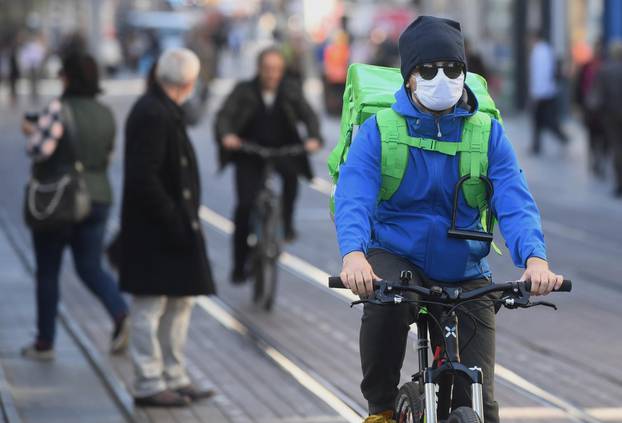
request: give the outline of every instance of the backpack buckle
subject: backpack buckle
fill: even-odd
[[[424,138],[420,140],[420,148],[424,149],[425,150],[435,151],[436,149],[436,140]]]

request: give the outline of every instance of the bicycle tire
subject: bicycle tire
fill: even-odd
[[[264,274],[265,279],[264,284],[264,288],[265,292],[264,297],[263,308],[267,311],[271,311],[274,301],[276,294],[277,281],[277,277],[278,269],[276,261],[272,259],[268,259],[264,269],[265,273]]]
[[[260,300],[263,296],[264,290],[264,281],[263,272],[262,265],[263,267],[262,259],[256,250],[253,266],[254,279],[253,294],[253,303],[259,304]]]
[[[448,419],[446,423],[481,423],[480,419],[476,412],[470,407],[460,407],[454,410],[453,410]]]
[[[254,303],[259,307],[267,311],[271,311],[276,293],[277,275],[277,268],[276,261],[265,257],[257,260],[258,261],[255,272],[255,283],[253,297]]]
[[[425,398],[419,387],[419,383],[416,381],[412,381],[406,383],[399,389],[395,404],[395,421],[398,423],[421,423],[424,421],[425,411]]]

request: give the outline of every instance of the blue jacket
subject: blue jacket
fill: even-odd
[[[366,252],[372,248],[381,248],[406,258],[418,267],[430,278],[444,282],[455,282],[490,276],[490,271],[486,258],[491,248],[486,242],[452,239],[447,237],[452,209],[454,188],[459,178],[459,155],[451,156],[410,147],[410,159],[402,183],[391,199],[378,203],[378,194],[381,183],[381,139],[374,115],[361,125],[349,151],[346,162],[342,165],[335,195],[335,221],[339,245],[342,256],[354,251]],[[499,221],[500,229],[515,265],[524,268],[527,258],[534,256],[546,259],[546,252],[539,211],[529,191],[511,144],[498,121],[493,120],[490,137],[488,176],[494,185],[492,208]],[[414,105],[405,86],[395,94],[396,103],[391,107],[406,119],[410,136],[460,143],[464,120],[474,112],[458,106],[450,113],[437,118],[430,114],[421,112]],[[481,229],[477,210],[468,206],[460,193],[457,228]],[[477,111],[477,100],[467,87],[471,109]]]

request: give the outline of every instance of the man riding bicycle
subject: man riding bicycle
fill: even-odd
[[[231,279],[233,283],[243,283],[248,275],[247,263],[250,250],[247,240],[250,230],[250,216],[257,195],[263,185],[262,176],[265,163],[256,155],[246,154],[239,151],[244,139],[265,147],[274,148],[303,143],[296,127],[300,123],[304,124],[307,134],[304,146],[307,153],[313,153],[320,149],[322,144],[317,116],[305,99],[299,84],[284,77],[286,64],[283,54],[278,48],[270,47],[260,53],[257,61],[258,75],[251,80],[238,83],[225,101],[217,116],[215,126],[216,138],[219,142],[221,165],[225,165],[229,161],[233,161],[236,166],[235,178],[237,194],[237,203],[235,211],[234,264]],[[297,178],[299,174],[311,179],[312,175],[308,157],[304,155],[300,157],[285,158],[276,162],[276,171],[281,175],[283,182],[283,214],[284,236],[286,241],[295,240],[296,234],[293,224],[293,212],[298,186]]]
[[[454,193],[459,179],[461,154],[448,154],[433,149],[436,144],[448,145],[462,142],[465,127],[478,112],[478,103],[473,93],[464,83],[467,68],[463,36],[458,22],[423,15],[413,22],[400,36],[399,49],[404,86],[396,92],[391,123],[405,122],[405,132],[410,144],[405,153],[407,164],[398,188],[389,199],[384,199],[386,162],[395,157],[389,155],[382,132],[386,124],[384,111],[370,118],[361,126],[342,166],[335,194],[335,221],[339,245],[343,260],[341,279],[355,294],[366,297],[372,294],[374,279],[399,280],[401,271],[412,271],[418,283],[427,286],[458,286],[470,290],[490,284],[491,274],[486,258],[490,251],[490,243],[482,240],[450,237]],[[510,143],[499,121],[488,119],[487,137],[487,177],[493,188],[488,204],[498,221],[515,266],[525,268],[521,279],[532,281],[532,294],[543,295],[562,285],[563,278],[549,270],[539,213]],[[410,325],[416,318],[415,307],[405,304],[388,307],[366,302],[361,324],[360,349],[363,377],[361,388],[369,406],[370,421],[382,422],[391,420]],[[477,320],[478,330],[474,331],[474,319],[460,317],[461,340],[470,341],[467,350],[461,350],[461,361],[469,367],[476,366],[482,368],[484,379],[484,414],[486,423],[499,421],[498,407],[494,399],[495,325],[495,307],[489,302],[466,303],[457,313],[469,313]],[[457,226],[472,231],[492,231],[480,223],[480,210],[469,206],[460,191],[456,218]],[[469,384],[457,377],[452,396],[452,408],[471,404]],[[442,341],[438,328],[430,326],[433,351]],[[429,312],[438,319],[441,308],[430,307]]]

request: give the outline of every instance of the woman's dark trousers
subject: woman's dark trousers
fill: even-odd
[[[363,377],[361,385],[362,393],[368,402],[370,415],[393,409],[400,379],[400,373],[407,346],[407,339],[410,326],[416,319],[416,306],[407,304],[391,305],[365,304],[360,333],[360,348]],[[485,422],[494,423],[499,421],[498,406],[494,399],[495,325],[495,308],[490,302],[472,302],[465,306],[479,319],[476,336],[469,342],[468,348],[464,349],[463,342],[468,341],[473,333],[473,322],[462,313],[458,312],[461,354],[461,362],[469,367],[476,366],[481,368],[484,376],[484,404]],[[425,278],[417,268],[405,259],[380,249],[369,250],[368,259],[374,271],[379,277],[389,280],[399,280],[401,270],[411,270],[417,280],[410,283],[419,283],[425,286],[447,286]],[[471,407],[471,387],[460,378],[456,378],[453,392],[452,409],[463,405]],[[433,319],[430,319],[431,342],[434,349],[441,344],[441,335]],[[474,289],[491,283],[486,279],[479,279],[459,284],[466,290]],[[441,318],[442,308],[428,306],[428,310],[437,320]]]
[[[111,275],[102,268],[102,257],[105,229],[110,206],[100,204],[93,204],[91,214],[83,222],[54,231],[33,231],[33,240],[36,259],[36,288],[38,340],[46,343],[53,344],[55,336],[55,326],[59,297],[59,281],[63,252],[67,245],[71,248],[75,268],[80,279],[101,302],[113,320],[117,320],[127,314],[127,305],[122,297],[115,281]]]

